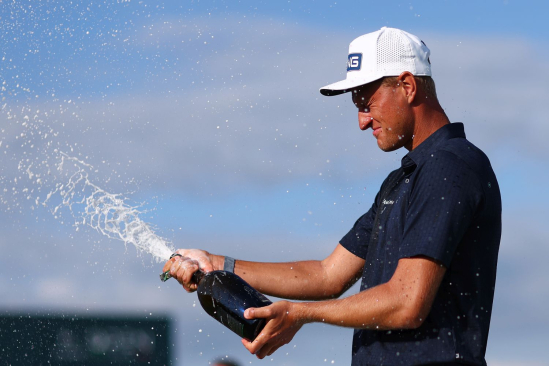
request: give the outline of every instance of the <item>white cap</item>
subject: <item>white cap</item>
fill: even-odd
[[[359,86],[369,83],[387,76],[399,76],[403,71],[408,71],[417,76],[431,76],[430,49],[417,37],[399,29],[384,27],[377,31],[360,36],[350,43],[347,67],[347,79],[323,87],[319,90],[323,95],[330,96],[345,93]]]

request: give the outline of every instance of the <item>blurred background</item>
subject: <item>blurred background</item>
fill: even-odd
[[[55,1],[0,1],[0,97],[0,359],[13,365],[43,364],[83,364],[81,347],[86,341],[97,362],[184,365],[213,365],[222,360],[245,364],[295,365],[350,364],[352,330],[316,324],[304,326],[292,342],[261,362],[246,352],[239,338],[207,316],[193,294],[187,294],[174,280],[162,283],[157,279],[163,264],[151,255],[92,228],[58,200],[67,180],[58,170],[62,157],[70,157],[86,168],[88,181],[107,193],[116,194],[173,249],[196,247],[246,260],[279,261],[324,258],[369,206],[388,172],[399,166],[404,150],[384,154],[371,134],[359,131],[356,112],[349,96],[322,98],[317,89],[345,77],[348,44],[357,37],[385,26],[400,28],[419,36],[429,47],[439,98],[451,121],[464,121],[467,137],[489,155],[502,190],[504,224],[487,358],[489,366],[549,365],[543,350],[549,343],[549,316],[545,310],[549,292],[547,204],[549,112],[547,3],[542,1],[282,1]],[[46,347],[37,357],[34,346]],[[345,296],[357,292],[356,285]]]

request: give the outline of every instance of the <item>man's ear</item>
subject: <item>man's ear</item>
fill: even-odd
[[[403,92],[409,104],[412,104],[416,97],[417,91],[417,86],[415,78],[413,74],[407,71],[400,73],[398,79],[397,84],[402,87]]]

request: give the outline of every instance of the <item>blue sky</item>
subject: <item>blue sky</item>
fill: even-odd
[[[428,44],[440,101],[452,121],[464,121],[468,138],[489,155],[502,190],[504,223],[493,317],[487,356],[490,366],[546,365],[541,349],[549,340],[545,303],[549,300],[545,259],[549,253],[545,185],[548,156],[545,137],[548,133],[547,49],[546,2],[511,1],[391,1],[387,2],[315,1],[163,2],[141,1],[36,1],[1,3],[0,92],[0,219],[3,236],[0,240],[0,309],[13,313],[20,309],[102,313],[114,310],[141,313],[152,311],[169,315],[178,327],[176,354],[179,364],[206,364],[218,355],[231,354],[245,364],[260,363],[242,349],[239,340],[224,332],[193,304],[196,296],[184,294],[174,283],[157,284],[160,267],[149,256],[89,228],[76,231],[68,215],[56,217],[34,201],[50,192],[61,180],[53,169],[61,151],[93,165],[91,180],[106,191],[125,195],[130,203],[144,204],[142,218],[177,247],[197,247],[243,259],[275,261],[324,258],[370,204],[386,174],[397,166],[405,152],[382,153],[371,135],[358,129],[354,107],[347,97],[324,98],[317,88],[344,78],[348,43],[357,36],[390,25],[418,35]],[[304,328],[292,343],[273,356],[272,365],[294,365],[350,362],[351,330],[315,325]],[[41,183],[25,171],[32,163],[32,170],[44,173]]]

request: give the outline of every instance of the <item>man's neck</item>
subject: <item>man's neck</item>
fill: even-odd
[[[405,146],[410,151],[414,149],[440,128],[450,123],[448,118],[440,106],[433,108],[425,108],[420,110],[416,118],[414,137],[411,142],[411,146]]]

